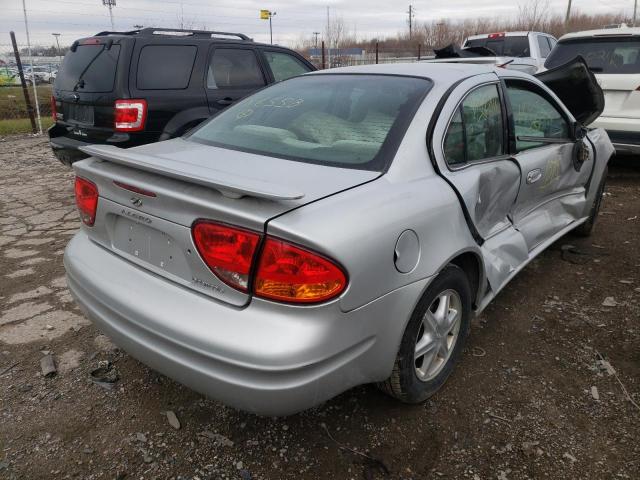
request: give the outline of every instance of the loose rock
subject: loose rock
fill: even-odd
[[[173,411],[167,411],[166,413],[167,419],[169,423],[174,429],[179,430],[181,427],[180,421],[178,419],[176,415]]]

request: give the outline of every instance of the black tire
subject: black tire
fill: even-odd
[[[604,191],[608,169],[606,166],[604,172],[591,208],[588,220],[572,231],[578,236],[587,237],[591,235],[595,225],[599,212]]]
[[[462,269],[454,265],[448,265],[434,280],[423,295],[415,309],[406,327],[391,375],[386,381],[378,383],[378,387],[391,396],[405,403],[421,403],[436,393],[442,386],[452,372],[461,355],[469,331],[472,299],[470,286],[468,278]],[[418,377],[417,366],[414,356],[418,336],[424,331],[423,321],[428,309],[433,308],[441,294],[450,290],[455,291],[458,295],[461,302],[461,317],[457,338],[446,361],[434,377],[424,380]]]

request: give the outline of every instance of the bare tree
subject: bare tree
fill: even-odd
[[[521,29],[528,30],[543,31],[549,21],[549,8],[550,10],[549,0],[524,0],[518,4],[518,16],[515,24]]]

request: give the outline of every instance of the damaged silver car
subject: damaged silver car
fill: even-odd
[[[475,65],[423,64],[374,65],[322,71],[287,80],[260,91],[235,104],[184,137],[125,150],[112,146],[85,146],[90,158],[75,163],[77,204],[84,226],[68,244],[64,259],[70,290],[89,318],[127,352],[153,368],[205,394],[237,408],[265,415],[286,415],[311,407],[359,384],[374,383],[403,402],[418,403],[433,395],[450,375],[463,350],[472,315],[478,314],[525,265],[561,236],[571,231],[589,234],[596,220],[612,146],[603,129],[586,130],[582,125],[599,112],[599,89],[590,73],[579,60],[564,73],[553,70],[540,79],[516,71]]]

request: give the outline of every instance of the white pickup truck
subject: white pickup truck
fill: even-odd
[[[436,58],[425,61],[434,62],[447,62],[485,64],[493,64],[533,74],[543,69],[544,63],[551,50],[557,41],[553,36],[540,32],[518,31],[520,32],[500,32],[470,36],[464,41],[461,49],[451,46],[436,51]]]

